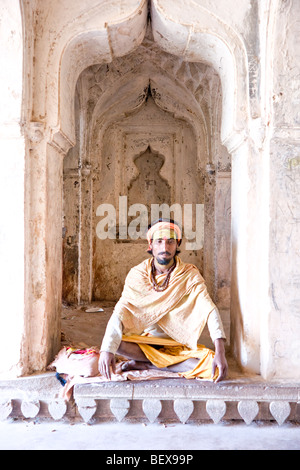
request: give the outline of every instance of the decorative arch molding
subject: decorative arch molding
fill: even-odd
[[[116,5],[111,6],[112,2],[108,1],[90,9],[68,24],[58,35],[58,42],[49,49],[47,64],[40,63],[40,69],[43,65],[47,67],[47,74],[44,101],[42,95],[36,107],[41,115],[46,115],[47,109],[47,122],[52,130],[51,141],[55,143],[63,141],[62,148],[66,148],[66,144],[75,145],[74,100],[76,83],[81,72],[89,66],[95,64],[112,62],[114,58],[126,55],[141,44],[146,31],[148,10],[147,0],[132,0],[126,4],[126,12],[122,17],[116,9]],[[119,21],[114,19],[119,16]]]
[[[184,9],[171,9],[166,0],[151,0],[151,15],[154,40],[164,51],[181,57],[188,61],[203,62],[213,66],[220,76],[222,87],[222,111],[221,140],[230,153],[239,147],[247,137],[250,108],[248,92],[248,67],[247,54],[243,41],[233,29],[210,11],[197,4],[186,5]],[[51,142],[62,142],[62,148],[65,149],[75,144],[74,117],[73,108],[76,83],[81,72],[90,65],[110,62],[116,57],[124,56],[140,45],[146,32],[148,7],[146,0],[132,0],[132,12],[121,18],[119,22],[106,22],[103,29],[87,29],[81,17],[76,23],[78,31],[82,26],[82,31],[67,40],[67,32],[63,32],[60,43],[49,52],[48,63],[53,62],[52,56],[57,64],[52,69],[59,74],[58,89],[49,90],[46,102],[52,130]],[[194,23],[190,22],[195,8],[202,12]],[[96,14],[101,16],[101,12],[94,8]],[[74,24],[71,25],[70,32],[74,32]],[[62,45],[63,37],[67,41]]]
[[[236,31],[210,11],[194,2],[190,2],[180,7],[171,9],[169,3],[165,0],[151,0],[151,13],[153,34],[155,42],[165,51],[183,57],[186,61],[203,62],[212,65],[219,75],[222,83],[222,114],[221,137],[222,142],[227,148],[230,153],[243,142],[247,134],[247,130],[250,113],[248,90],[248,66],[247,53],[243,42]],[[195,10],[200,11],[196,17]],[[197,18],[194,22],[190,18]]]
[[[205,117],[199,104],[191,93],[187,89],[163,75],[161,70],[156,70],[155,73],[148,75],[134,73],[126,75],[122,88],[122,92],[118,97],[118,90],[121,83],[116,83],[114,87],[107,90],[98,101],[93,112],[90,129],[90,139],[87,141],[100,142],[105,131],[112,123],[123,115],[125,116],[138,111],[146,101],[149,87],[155,103],[159,108],[172,114],[175,119],[181,119],[189,123],[192,127],[195,133],[196,141],[202,143],[201,148],[204,154],[200,154],[200,146],[197,144],[197,156],[198,166],[204,170],[209,161],[210,156],[207,127]],[[174,93],[169,93],[171,89]]]
[[[100,12],[96,7],[85,14],[85,18],[72,18],[71,12],[65,30],[57,38],[57,42],[49,42],[44,32],[39,47],[38,62],[35,66],[35,83],[31,121],[45,126],[45,137],[37,145],[30,163],[35,166],[38,175],[38,165],[44,165],[43,180],[39,175],[37,179],[39,186],[31,184],[30,190],[35,196],[39,191],[47,197],[40,203],[34,202],[31,207],[31,220],[41,220],[40,225],[45,237],[40,237],[40,247],[34,249],[34,254],[39,270],[32,264],[30,274],[36,285],[43,285],[44,298],[28,302],[28,310],[37,324],[43,324],[38,319],[43,319],[46,311],[45,323],[49,323],[47,343],[43,348],[43,354],[50,355],[48,344],[54,343],[50,335],[54,322],[60,318],[60,306],[58,301],[54,304],[53,297],[58,297],[61,284],[59,269],[61,242],[59,225],[61,214],[61,200],[57,201],[52,195],[61,194],[62,180],[62,161],[53,150],[53,146],[63,155],[75,142],[74,110],[75,88],[80,72],[89,65],[109,62],[134,50],[141,43],[146,30],[148,10],[146,0],[129,0],[124,16],[117,22],[108,21],[114,15]],[[236,298],[241,297],[241,305],[234,306],[237,318],[247,311],[248,302],[244,286],[248,286],[245,260],[248,248],[247,219],[248,189],[244,184],[248,176],[248,158],[238,158],[247,155],[249,114],[247,54],[239,37],[228,25],[221,21],[212,13],[192,2],[184,9],[171,11],[165,0],[153,0],[151,4],[152,12],[152,26],[155,43],[162,49],[191,62],[205,62],[213,66],[220,77],[222,88],[222,141],[230,153],[235,153],[243,178],[235,182],[235,194],[236,206],[233,212],[233,235],[239,250],[239,259],[233,251],[235,262],[233,277],[237,294]],[[152,78],[152,87],[163,90],[159,95],[168,97],[168,78]],[[191,119],[183,103],[179,112],[175,105],[173,110],[167,100],[157,103],[160,107],[168,106],[169,112]],[[114,112],[121,112],[108,107],[102,123],[98,121],[98,129],[114,117]],[[206,133],[201,113],[198,108],[194,120],[203,123],[198,132]],[[40,336],[38,333],[30,346],[33,351],[40,347]],[[46,359],[45,355],[30,366],[34,369],[43,366]],[[141,81],[140,90],[141,95],[149,84],[149,76]],[[248,334],[250,346],[252,335],[252,322]],[[89,18],[92,11],[98,12],[99,17]],[[134,106],[129,107],[124,100],[124,108],[134,111]],[[187,19],[197,17],[195,24],[191,24]],[[47,47],[48,53],[43,57],[42,47]],[[130,29],[130,34],[120,34],[120,27],[124,33]],[[192,14],[198,8],[202,15]],[[136,105],[140,106],[144,103],[145,97]],[[243,363],[251,362],[247,355]],[[254,310],[249,309],[248,319]],[[240,145],[246,141],[245,149]],[[253,362],[259,364],[256,356]],[[103,20],[97,25],[100,16]],[[107,23],[103,24],[105,14]],[[241,277],[243,284],[240,289]]]
[[[148,66],[148,70],[144,72],[143,67],[134,69],[115,82],[99,94],[99,98],[93,109],[93,115],[89,115],[88,136],[85,140],[84,153],[84,184],[89,187],[91,191],[95,191],[95,184],[105,168],[105,153],[104,148],[105,132],[113,124],[113,135],[122,142],[123,136],[122,126],[118,127],[118,121],[140,112],[146,103],[148,93],[151,93],[151,97],[158,108],[168,113],[176,119],[180,119],[190,125],[195,137],[195,149],[197,149],[197,162],[202,178],[207,172],[207,166],[210,162],[209,139],[209,133],[207,119],[202,111],[201,106],[192,92],[182,83],[170,76],[160,67]],[[88,237],[81,235],[80,240],[89,240],[87,251],[92,249],[91,237],[93,224],[92,219],[88,219],[89,226],[85,223],[83,230],[88,229]],[[81,292],[90,296],[93,288],[92,278],[89,278],[89,284],[83,279]],[[114,150],[115,161],[123,160],[123,156],[121,146]],[[154,141],[150,145],[153,152],[160,152],[160,148]],[[141,153],[145,152],[149,144],[148,140],[144,145],[139,147]],[[116,192],[112,192],[109,197],[117,199]],[[124,181],[121,177],[120,187],[124,189]],[[91,250],[86,258],[91,260]],[[94,273],[91,265],[88,272]],[[177,145],[176,155],[181,146]],[[165,169],[161,175],[165,177]],[[120,174],[119,168],[115,173]],[[86,83],[83,75],[83,83]],[[124,191],[120,193],[125,195]]]

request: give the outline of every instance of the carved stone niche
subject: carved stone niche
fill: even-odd
[[[138,170],[138,175],[132,179],[128,187],[128,205],[130,206],[136,203],[145,205],[149,214],[151,214],[151,206],[153,203],[158,204],[166,204],[171,205],[171,189],[169,184],[166,179],[162,177],[160,171],[165,162],[165,158],[157,153],[153,152],[149,145],[146,151],[134,158],[134,163]]]

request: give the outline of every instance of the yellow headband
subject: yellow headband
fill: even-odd
[[[150,227],[150,228],[147,233],[147,238],[149,246],[148,249],[151,249],[150,245],[152,240],[154,237],[154,233],[158,231],[168,231],[169,237],[167,238],[176,238],[179,243],[181,240],[182,234],[181,236],[181,231],[178,225],[173,223],[167,222],[159,222]],[[163,238],[168,235],[166,234],[161,238]],[[156,238],[160,238],[157,235]]]
[[[177,237],[175,231],[172,229],[157,229],[153,234],[152,239],[155,240],[160,238],[161,239],[177,239]]]

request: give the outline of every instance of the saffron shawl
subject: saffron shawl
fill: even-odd
[[[124,327],[124,333],[140,334],[151,325],[157,323],[165,333],[176,341],[192,349],[197,349],[197,341],[205,325],[210,312],[216,307],[209,295],[204,280],[199,271],[194,265],[183,262],[180,258],[176,257],[176,266],[171,275],[167,289],[161,292],[155,292],[150,281],[151,267],[151,259],[147,259],[130,270],[126,278],[123,291],[120,299],[116,305],[114,313],[118,315]],[[158,283],[162,283],[166,274],[155,276]]]

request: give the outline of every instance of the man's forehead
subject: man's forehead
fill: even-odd
[[[153,239],[153,241],[173,241],[177,239],[175,237],[171,237],[171,238],[164,236],[166,237],[161,237]]]
[[[176,239],[177,237],[175,231],[172,229],[157,229],[153,234],[153,240],[165,240],[170,239],[168,240]]]

